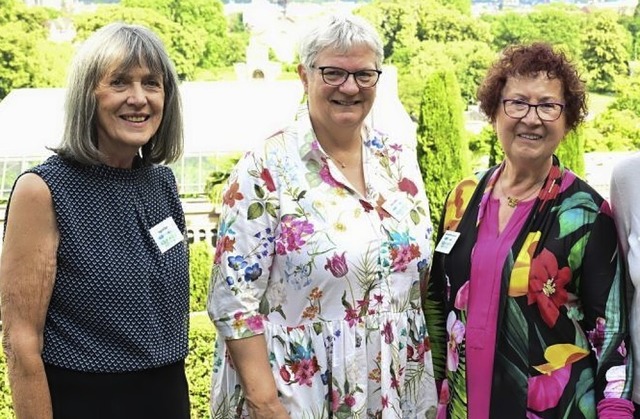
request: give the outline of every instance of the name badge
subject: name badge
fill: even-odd
[[[435,251],[440,253],[449,254],[451,250],[454,246],[460,235],[460,232],[453,231],[447,230],[442,237],[435,250]]]
[[[410,204],[407,199],[400,198],[396,198],[391,202],[387,204],[383,205],[383,207],[392,217],[398,221],[405,219],[409,214],[411,208]]]
[[[149,231],[162,254],[164,253],[177,244],[183,241],[184,238],[174,221],[172,217],[169,217],[151,228]]]

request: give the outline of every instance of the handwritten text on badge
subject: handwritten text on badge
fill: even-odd
[[[440,253],[449,254],[459,237],[460,233],[455,231],[447,230],[442,237],[435,250],[435,251]]]
[[[184,238],[171,216],[154,226],[149,230],[161,253],[165,253],[165,252],[184,240]]]

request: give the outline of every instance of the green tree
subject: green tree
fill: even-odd
[[[533,24],[525,14],[513,12],[508,12],[495,15],[485,15],[481,16],[480,20],[490,23],[493,36],[493,45],[496,50],[501,50],[510,45],[529,42],[533,40],[536,29]]]
[[[37,70],[36,66],[38,62],[34,59],[37,49],[37,44],[39,40],[37,35],[25,31],[22,24],[18,22],[12,22],[4,24],[0,28],[0,99],[4,98],[12,89],[32,86],[34,77]]]
[[[28,8],[21,3],[11,0],[0,0],[0,99],[4,98],[12,89],[27,87],[43,87],[60,85],[59,73],[64,73],[65,64],[55,59],[51,61],[47,60],[46,54],[50,49],[55,48],[51,42],[47,41],[48,31],[46,25],[47,21],[56,16],[56,12],[40,7]]]
[[[467,152],[468,148],[464,139],[463,106],[457,81],[453,72],[449,70],[436,70],[426,78],[420,109],[420,116],[417,130],[418,138],[418,144],[417,151],[419,163],[423,176],[428,197],[432,221],[434,226],[438,225],[446,196],[456,183],[469,173],[469,168]]]
[[[470,16],[471,12],[472,0],[439,0],[439,3],[448,8],[462,14]]]
[[[108,5],[106,6],[99,6],[95,12],[79,14],[73,17],[77,33],[77,40],[81,41],[85,39],[98,29],[113,21],[122,21],[127,23],[144,25],[154,31],[163,42],[169,55],[174,62],[179,78],[188,80],[193,78],[202,55],[205,51],[204,32],[185,28],[156,11],[142,8],[129,8],[118,5]]]
[[[422,41],[427,40],[432,40],[440,42],[447,42],[469,40],[477,41],[488,43],[491,41],[490,25],[486,22],[477,19],[469,15],[463,14],[453,8],[449,8],[436,4],[434,4],[428,8],[423,4],[419,11],[416,33],[417,38]]]
[[[424,86],[425,80],[430,74],[439,69],[448,69],[453,68],[454,64],[447,54],[446,44],[433,41],[426,41],[422,42],[416,41],[415,47],[409,48],[402,48],[396,52],[396,56],[403,56],[402,60],[397,64],[398,68],[398,91],[399,97],[405,108],[414,120],[418,120],[420,113],[420,108],[424,93]]]
[[[568,55],[574,59],[579,59],[582,49],[580,38],[587,19],[587,14],[575,6],[561,3],[553,3],[551,4],[536,6],[533,12],[527,15],[528,19],[535,31],[532,35],[533,40],[550,42],[556,48],[565,51]]]
[[[451,42],[447,44],[446,53],[453,63],[456,76],[460,86],[462,98],[465,105],[476,103],[476,95],[478,87],[486,74],[487,69],[495,58],[496,56],[495,52],[490,48],[489,44],[484,42],[466,40],[468,41]]]
[[[565,138],[561,141],[559,146],[556,151],[556,154],[565,167],[569,168],[579,176],[584,177],[585,173],[584,148],[584,131],[582,127],[578,127],[575,129],[568,133]]]
[[[373,0],[370,4],[360,7],[353,12],[365,18],[378,30],[383,41],[384,51],[384,56],[390,59],[394,54],[395,50],[402,45],[404,41],[412,39],[416,37],[416,25],[415,16],[419,15],[418,7],[421,2],[417,2],[413,0]]]
[[[586,72],[586,76],[589,88],[597,92],[612,92],[617,78],[628,74],[628,64],[630,57],[630,35],[622,25],[618,23],[616,14],[607,10],[593,13],[589,18],[588,25],[589,30],[585,31],[581,39],[583,45],[582,60]]]
[[[218,0],[123,0],[121,4],[129,8],[142,8],[156,11],[186,30],[201,38],[205,44],[203,53],[199,55],[198,67],[205,68],[223,67],[232,64],[226,61],[228,56],[227,49],[229,45],[227,37],[227,21],[224,15],[223,4]]]
[[[635,113],[636,116],[640,117],[640,74],[625,78],[620,78],[616,86],[616,96],[614,101],[609,106],[610,109],[620,111],[625,110],[629,110]]]

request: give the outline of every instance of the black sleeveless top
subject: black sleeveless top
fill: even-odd
[[[53,155],[42,164],[27,171],[40,175],[51,191],[59,232],[56,278],[45,324],[43,360],[49,364],[74,370],[92,372],[125,372],[157,367],[183,360],[188,353],[188,324],[189,282],[187,245],[184,240],[162,254],[148,230],[171,216],[181,232],[185,233],[185,222],[174,176],[168,167],[156,165],[130,169],[121,169],[104,166],[87,166],[72,163]]]

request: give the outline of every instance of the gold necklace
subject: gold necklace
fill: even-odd
[[[332,155],[325,151],[325,152],[329,158],[340,165],[342,169],[346,168],[346,164],[334,157]]]
[[[325,150],[325,153],[329,158],[330,159],[339,164],[342,169],[346,168],[347,166],[345,163],[338,159],[333,156]],[[360,150],[358,162],[361,162],[362,160],[362,147]]]
[[[519,203],[528,199],[532,196],[540,189],[535,188],[524,197],[514,197],[506,194],[505,190],[503,185],[502,178],[500,178],[500,187],[503,194],[506,198],[508,206],[512,208],[516,208]],[[534,187],[544,182],[544,178],[543,180],[537,182],[533,185]]]

